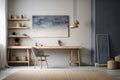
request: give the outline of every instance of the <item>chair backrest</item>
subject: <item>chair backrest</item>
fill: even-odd
[[[32,52],[35,57],[37,57],[41,55],[44,55],[44,53],[38,49],[34,47],[32,47]]]
[[[37,57],[36,53],[37,54],[36,48],[35,47],[31,47],[33,48],[31,49],[34,56],[35,57]]]

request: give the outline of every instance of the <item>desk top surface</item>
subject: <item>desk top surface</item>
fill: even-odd
[[[79,46],[35,46],[36,48],[43,49],[81,49],[83,47]],[[11,49],[31,49],[32,46],[9,46],[6,48]]]

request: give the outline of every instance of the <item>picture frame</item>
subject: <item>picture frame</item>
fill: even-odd
[[[98,66],[107,66],[107,62],[110,58],[110,54],[109,45],[109,39],[108,34],[96,34],[96,42],[97,56],[97,60]]]
[[[66,38],[64,37],[69,37],[69,16],[67,15],[33,15],[32,18],[32,27],[33,37],[49,37],[47,38],[51,37],[55,37],[56,39],[56,37],[60,38],[58,37]]]

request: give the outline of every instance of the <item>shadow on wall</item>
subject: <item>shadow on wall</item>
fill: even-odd
[[[91,50],[84,48],[82,48],[80,52],[81,54],[80,53],[81,61],[81,66],[91,66],[92,64],[91,60],[92,62],[91,57]]]

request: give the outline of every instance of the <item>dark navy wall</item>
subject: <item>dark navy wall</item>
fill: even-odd
[[[95,34],[109,34],[110,44],[110,57],[113,58],[117,55],[120,54],[120,0],[91,0],[96,3],[94,5],[95,9],[91,9],[93,10],[91,11],[95,13],[95,15],[93,15],[93,19],[96,20],[92,23],[94,24],[93,27],[94,25],[93,29],[95,29],[95,32],[93,32],[93,36]],[[94,48],[94,52],[96,50],[95,46]],[[95,55],[96,58],[96,53],[94,53]],[[91,45],[94,46],[94,44]]]

